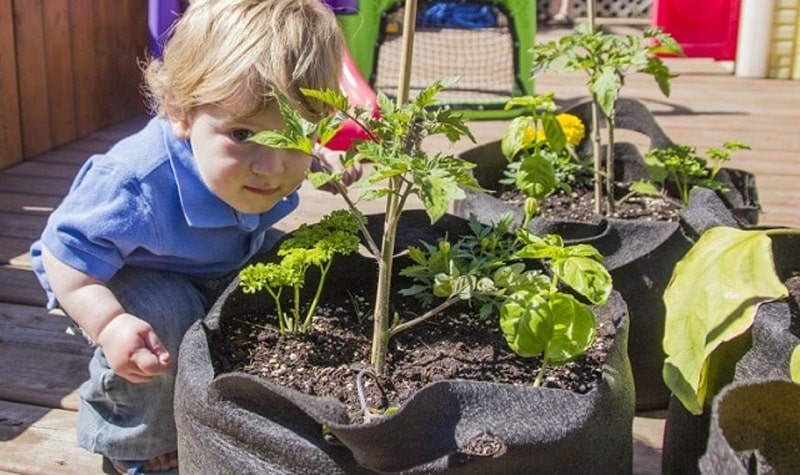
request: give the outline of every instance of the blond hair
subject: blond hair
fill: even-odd
[[[304,97],[300,88],[322,89],[338,87],[342,64],[341,59],[344,42],[334,14],[321,0],[194,0],[171,31],[171,37],[164,49],[163,58],[151,60],[145,68],[145,91],[154,112],[161,116],[182,117],[198,106],[212,104],[233,108],[236,115],[247,116],[258,112],[273,103],[276,94],[286,97],[294,108],[308,120],[317,121],[331,112],[324,103]]]

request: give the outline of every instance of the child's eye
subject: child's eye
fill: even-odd
[[[254,135],[252,131],[245,129],[236,129],[230,132],[230,136],[234,141],[242,143],[246,141]]]

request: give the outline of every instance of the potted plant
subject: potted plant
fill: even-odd
[[[335,224],[304,231],[313,238],[289,235],[260,268],[258,262],[228,289],[206,319],[189,330],[181,348],[176,391],[176,409],[181,466],[193,472],[231,471],[297,473],[312,467],[314,472],[336,473],[474,471],[505,473],[532,471],[631,471],[633,399],[632,380],[626,346],[627,314],[623,300],[611,290],[611,280],[595,249],[585,245],[565,245],[557,235],[542,236],[525,229],[514,230],[508,218],[489,226],[445,214],[451,198],[462,193],[462,186],[475,187],[468,163],[455,157],[423,154],[419,146],[424,136],[442,132],[452,139],[469,133],[455,112],[428,108],[446,82],[437,82],[409,103],[396,105],[380,95],[380,118],[367,111],[352,111],[343,95],[330,91],[306,91],[360,124],[374,139],[347,153],[343,163],[368,159],[373,166],[360,199],[385,198],[386,213],[365,218],[355,212],[348,224],[333,216]],[[343,370],[358,401],[362,419],[353,420],[347,406],[334,398],[312,395],[274,383],[275,378],[223,371],[225,354],[212,361],[212,348],[228,337],[219,331],[254,308],[262,315],[284,301],[285,328],[303,329],[308,318],[291,303],[321,295],[344,295],[363,286],[376,292],[375,305],[368,308],[373,329],[369,357],[355,370],[340,360],[332,371]],[[550,388],[544,368],[520,385],[446,378],[412,391],[404,404],[381,404],[390,384],[384,374],[396,362],[392,354],[416,346],[420,350],[438,344],[425,336],[442,330],[445,336],[476,326],[524,358],[536,355],[542,367],[580,357],[602,333],[612,341],[598,381],[578,392]],[[335,258],[331,266],[307,249],[327,240],[318,231],[331,233],[359,227],[370,258],[357,253]],[[283,106],[287,131],[255,135],[259,143],[311,151],[312,127]],[[287,256],[299,257],[306,269],[320,268],[318,272],[305,274],[302,288],[267,263],[280,261]],[[274,274],[289,285],[287,295],[245,292],[271,286],[258,276]],[[402,298],[438,301],[409,319],[403,312]],[[424,207],[424,213],[400,213],[410,195],[417,194]],[[333,239],[345,255],[353,249],[350,233]],[[316,184],[336,182],[337,175],[323,171],[309,177]],[[451,349],[428,359],[441,360],[473,343],[460,341]],[[406,338],[402,337],[437,319],[451,320]],[[335,127],[333,119],[317,129],[323,142]],[[297,374],[295,380],[318,382],[328,377]],[[314,358],[338,356],[337,350],[313,351]],[[460,310],[447,318],[434,316],[448,306]],[[507,358],[494,349],[488,365]],[[367,304],[353,296],[353,306],[363,311]],[[398,296],[396,283],[405,278],[406,290]],[[328,277],[322,294],[313,283]],[[357,206],[344,189],[340,190],[348,205]],[[345,285],[339,292],[326,290],[334,283]],[[400,261],[408,265],[398,272]]]
[[[778,429],[781,423],[769,412],[754,412],[757,402],[753,400],[743,407],[740,392],[747,395],[761,394],[768,406],[778,404],[785,388],[783,383],[770,383],[763,380],[798,380],[797,360],[800,356],[800,314],[797,303],[800,292],[799,264],[800,232],[794,229],[739,229],[731,227],[716,227],[705,232],[677,266],[664,296],[666,310],[664,348],[667,355],[663,370],[665,382],[672,392],[665,428],[663,451],[663,472],[668,473],[700,473],[698,462],[705,452],[707,470],[726,466],[723,462],[736,450],[761,449],[761,458],[754,458],[741,467],[750,466],[750,473],[765,473],[755,468],[768,466],[770,457],[792,457],[791,452],[781,454],[780,446],[772,442],[755,446],[739,421],[749,419],[751,432],[770,426]],[[715,443],[709,443],[709,428],[715,432]],[[777,391],[774,401],[768,393],[773,389]],[[731,413],[735,410],[747,411],[749,415]],[[791,417],[792,411],[788,409],[784,417]],[[776,406],[780,418],[784,416]],[[796,446],[793,457],[797,460]]]
[[[559,65],[564,71],[584,71],[588,76],[588,91],[592,100],[559,112],[552,94],[511,99],[507,107],[523,107],[528,113],[511,121],[502,139],[468,151],[461,156],[477,165],[473,172],[482,187],[495,193],[466,190],[466,198],[455,205],[455,213],[464,217],[474,214],[487,223],[508,210],[516,213],[518,221],[541,233],[559,233],[569,242],[590,243],[599,249],[615,281],[615,287],[628,302],[632,320],[629,346],[635,378],[638,410],[663,409],[668,405],[669,393],[661,378],[664,307],[660,297],[670,277],[674,265],[704,229],[716,225],[736,225],[757,220],[757,199],[752,176],[740,171],[711,167],[690,147],[674,143],[663,131],[649,110],[639,101],[619,97],[627,73],[634,71],[652,75],[664,95],[669,95],[672,74],[657,55],[662,52],[680,53],[680,48],[671,37],[656,29],[646,29],[642,36],[607,34],[589,24],[560,39],[535,46],[533,53],[539,71]],[[649,144],[643,151],[631,143],[621,143],[615,138],[621,129],[641,133]],[[693,169],[714,177],[691,177],[680,196],[674,184]],[[713,181],[717,194],[694,193],[695,202],[688,202],[687,190],[696,185],[709,187]],[[667,173],[662,159],[669,153],[671,165],[680,154],[682,169]],[[724,147],[711,150],[711,158],[722,158],[731,151]],[[512,202],[506,198],[517,190],[522,197]]]

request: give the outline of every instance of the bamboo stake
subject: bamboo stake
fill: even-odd
[[[399,82],[397,92],[397,105],[405,103],[409,97],[411,70],[413,54],[413,43],[415,31],[418,1],[416,0],[406,0],[405,7],[403,29],[401,59],[401,68]]]
[[[384,225],[384,232],[378,264],[378,286],[376,294],[376,306],[374,315],[372,344],[370,360],[377,374],[382,375],[385,369],[385,362],[388,351],[388,344],[390,324],[389,312],[390,278],[392,271],[396,229],[402,207],[401,199],[398,194],[388,194],[385,208]],[[417,0],[406,0],[403,29],[401,60],[401,68],[396,101],[399,106],[408,101],[410,86],[411,68],[413,53],[413,39],[415,30],[417,11]],[[389,178],[391,182],[390,188],[398,190],[402,187],[401,178],[396,176]]]
[[[593,147],[594,189],[594,212],[598,214],[603,214],[603,185],[604,177],[602,172],[601,139],[599,120],[599,106],[596,97],[593,97],[591,110],[592,114],[593,134]],[[587,0],[588,18],[589,31],[594,32],[596,27],[595,0]]]

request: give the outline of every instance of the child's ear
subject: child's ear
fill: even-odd
[[[173,132],[177,138],[187,140],[190,138],[191,124],[191,120],[189,114],[182,114],[180,115],[171,115],[169,118],[172,128]]]

